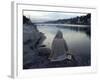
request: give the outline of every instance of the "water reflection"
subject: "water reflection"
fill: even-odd
[[[91,59],[90,55],[91,57],[90,52],[90,36],[89,38],[90,35],[87,36],[86,32],[83,30],[77,30],[76,28],[76,30],[73,28],[66,28],[62,27],[52,26],[40,25],[36,27],[40,30],[39,31],[44,33],[46,37],[45,41],[42,43],[45,45],[49,48],[51,48],[52,40],[53,42],[54,37],[56,34],[58,30],[62,31],[63,35],[64,38],[68,46],[68,47],[72,54],[77,55],[77,58],[80,59],[81,57],[80,64],[83,65],[90,65],[91,61]]]

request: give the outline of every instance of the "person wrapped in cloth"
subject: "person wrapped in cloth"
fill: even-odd
[[[71,55],[67,55],[68,53],[68,48],[65,40],[64,40],[62,32],[59,30],[56,35],[52,43],[51,52],[50,56],[49,57],[50,61],[61,61],[67,59],[71,59]]]

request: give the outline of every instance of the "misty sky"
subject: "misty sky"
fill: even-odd
[[[24,13],[23,13],[26,17],[30,18],[32,22],[43,22],[52,20],[65,19],[71,18],[79,16],[85,15],[87,14],[77,13],[69,13],[65,12],[67,13],[59,12],[51,12],[37,11],[24,11]]]

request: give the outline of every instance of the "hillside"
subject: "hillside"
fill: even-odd
[[[54,21],[48,21],[44,23],[50,23],[63,24],[77,24],[86,25],[90,25],[91,23],[90,24],[91,20],[91,14],[87,14],[86,16],[82,16],[78,17],[78,16],[73,18],[67,19],[61,19]]]

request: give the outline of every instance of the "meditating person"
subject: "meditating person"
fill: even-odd
[[[67,58],[69,57],[67,55],[68,49],[67,45],[63,37],[63,35],[61,31],[59,30],[56,35],[52,43],[51,51],[50,58],[49,56],[50,61],[61,61],[66,59]]]

